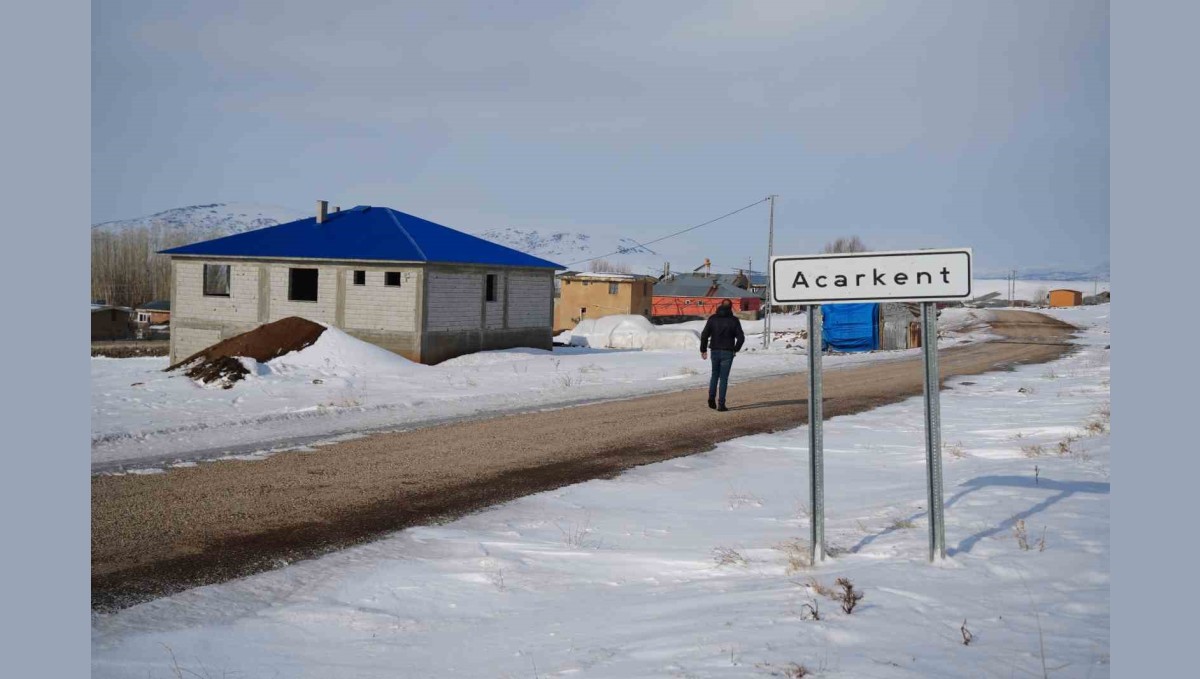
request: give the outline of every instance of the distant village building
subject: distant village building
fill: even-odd
[[[652,312],[652,300],[655,278],[651,276],[616,273],[588,273],[572,272],[558,276],[559,297],[556,301],[554,327],[556,332],[573,328],[583,319],[594,319],[611,315],[639,315],[649,319]]]
[[[296,316],[333,326],[412,360],[432,364],[475,351],[519,347],[552,348],[553,273],[562,266],[387,207],[359,206],[349,210],[328,212],[326,201],[318,201],[317,216],[163,251],[171,257],[172,279],[169,358],[174,363],[221,340],[284,317]]]
[[[1056,289],[1049,292],[1047,300],[1050,307],[1068,307],[1083,305],[1083,297],[1082,292],[1069,289]]]
[[[148,339],[167,336],[170,318],[170,300],[154,300],[136,307],[133,311],[133,318],[135,330],[138,337]]]
[[[91,341],[106,341],[130,339],[134,338],[134,327],[131,321],[130,309],[123,307],[117,307],[101,304],[91,304]]]
[[[723,299],[731,299],[735,313],[744,319],[755,319],[759,317],[764,300],[750,290],[737,287],[714,276],[696,273],[672,275],[659,281],[654,287],[652,309],[652,314],[655,318],[696,317],[706,317],[714,313]]]

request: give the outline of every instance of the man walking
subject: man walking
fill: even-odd
[[[719,305],[716,313],[709,318],[701,335],[700,351],[702,359],[707,359],[710,340],[712,344],[712,371],[709,388],[708,406],[722,412],[727,411],[726,398],[729,377],[734,357],[744,344],[745,338],[740,321],[732,312],[732,301],[724,298]]]

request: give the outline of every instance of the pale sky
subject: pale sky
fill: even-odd
[[[839,235],[858,234],[873,250],[972,246],[978,268],[1050,266],[1089,268],[1109,259],[1108,2],[1092,0],[1008,0],[681,2],[227,2],[168,3],[134,0],[93,4],[93,222],[129,218],[200,202],[254,202],[310,210],[318,197],[340,205],[381,204],[469,231],[506,227],[652,238],[716,217],[773,193],[777,194],[776,254],[808,254]],[[726,268],[766,257],[766,205],[654,247],[682,270],[709,258]]]

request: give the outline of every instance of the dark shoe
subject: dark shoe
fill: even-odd
[[[716,405],[715,399],[710,398],[708,401],[708,407],[712,409],[716,409],[717,407],[717,403]]]
[[[716,408],[718,412],[724,412],[728,411],[728,409],[724,403],[720,403],[722,404],[719,404],[717,408]]]

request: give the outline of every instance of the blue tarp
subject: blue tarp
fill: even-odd
[[[823,335],[823,349],[845,352],[861,352],[879,349],[878,303],[851,303],[846,304],[822,305],[823,321],[822,327]]]

